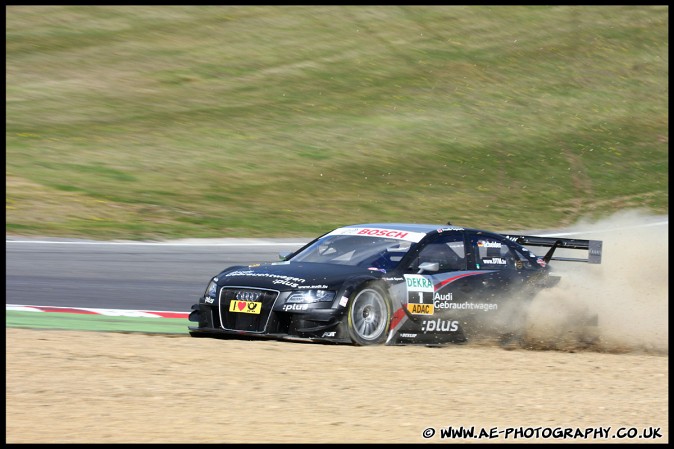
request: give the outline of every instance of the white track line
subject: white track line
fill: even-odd
[[[98,242],[90,241],[54,241],[32,240],[6,240],[6,243],[24,243],[47,244],[63,244],[86,245],[123,245],[146,246],[226,246],[302,246],[309,242],[277,242],[250,242],[214,243],[181,243],[159,242],[110,242],[102,241]]]
[[[189,312],[181,311],[158,311],[144,310],[122,309],[85,308],[81,307],[38,306],[34,305],[28,305],[6,304],[6,311],[38,312],[45,312],[45,309],[49,309],[50,312],[55,312],[54,308],[67,313],[76,310],[80,310],[99,315],[110,316],[133,317],[156,318],[162,318],[165,314],[176,315],[184,315],[185,319],[189,314]]]
[[[34,240],[6,240],[6,243],[24,243],[47,244],[52,244],[95,245],[119,245],[142,246],[207,246],[211,247],[216,246],[292,246],[296,247],[305,245],[309,240],[302,242],[232,242],[210,243],[205,242],[195,243],[155,242],[120,242],[98,241],[56,241]],[[597,233],[656,226],[668,225],[668,220],[658,222],[598,230],[593,230],[563,233],[543,234],[537,234],[538,236],[545,237],[566,236]]]

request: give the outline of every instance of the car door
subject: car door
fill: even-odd
[[[466,242],[463,231],[456,230],[443,233],[433,240],[424,244],[410,265],[405,277],[406,282],[407,310],[412,315],[432,315],[436,316],[459,315],[464,314],[462,310],[470,306],[464,303],[476,289],[475,284],[481,281],[475,277],[486,274],[469,268],[470,261],[466,249]]]
[[[474,301],[497,302],[511,295],[520,289],[525,278],[523,275],[524,263],[506,238],[499,235],[477,231],[467,231],[468,266],[481,273],[480,282],[472,285],[471,297]],[[530,264],[526,259],[527,268]]]

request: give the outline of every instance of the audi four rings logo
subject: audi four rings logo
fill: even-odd
[[[247,291],[240,291],[236,293],[236,298],[237,300],[248,301],[254,301],[258,299],[261,295],[261,293],[259,292]]]

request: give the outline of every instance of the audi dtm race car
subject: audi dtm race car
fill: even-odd
[[[213,277],[189,315],[189,320],[197,324],[188,328],[192,337],[294,339],[362,345],[387,344],[419,344],[434,345],[465,341],[472,336],[488,332],[489,319],[508,313],[508,321],[520,319],[525,311],[507,306],[512,302],[527,304],[541,290],[555,286],[560,278],[550,273],[550,261],[576,261],[596,264],[601,263],[602,241],[503,234],[448,225],[388,223],[350,225],[337,228],[315,239],[296,251],[282,256],[280,261],[246,266],[231,266]],[[554,256],[556,249],[586,250],[583,258]],[[526,246],[547,247],[545,255],[537,255]]]

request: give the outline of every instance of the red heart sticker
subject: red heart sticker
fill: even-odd
[[[237,305],[239,309],[239,310],[243,310],[245,306],[246,303],[244,302],[239,301],[237,304]]]

